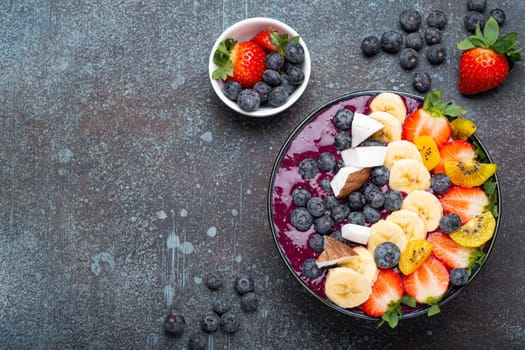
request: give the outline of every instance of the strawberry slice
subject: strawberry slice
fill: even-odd
[[[275,30],[269,29],[261,31],[255,36],[250,40],[261,46],[265,51],[270,52],[278,52],[284,55],[286,47],[290,42],[299,40],[297,36],[289,39],[287,33],[280,33]]]
[[[403,125],[402,138],[409,141],[414,142],[415,138],[421,135],[428,135],[432,137],[438,147],[449,141],[451,134],[451,128],[446,116],[454,117],[465,114],[467,110],[449,103],[441,102],[441,94],[439,89],[428,94],[425,98],[423,106],[412,113],[405,121]]]
[[[431,255],[422,265],[411,274],[403,277],[403,283],[405,291],[407,294],[415,298],[417,302],[432,305],[428,314],[430,316],[439,312],[438,302],[439,302],[448,288],[450,280],[449,273],[446,267],[436,258]]]
[[[404,294],[401,276],[392,269],[379,269],[377,278],[372,288],[372,292],[370,296],[362,305],[362,309],[367,315],[374,316],[381,316],[386,312],[389,307],[399,301]]]
[[[438,198],[443,208],[445,215],[452,213],[457,214],[461,219],[462,226],[477,215],[479,215],[489,203],[489,199],[486,194],[482,189],[475,187],[461,187],[452,187],[443,195]]]
[[[471,260],[474,258],[473,252],[479,251],[475,248],[470,248],[461,246],[453,240],[446,234],[437,231],[428,234],[427,240],[432,243],[432,254],[444,264],[448,269],[461,268],[469,268]]]
[[[442,145],[439,149],[441,159],[437,166],[434,167],[432,171],[434,173],[445,173],[445,169],[444,164],[448,161],[460,162],[473,161],[476,156],[475,150],[471,143],[461,140],[456,140],[454,141],[448,142]]]

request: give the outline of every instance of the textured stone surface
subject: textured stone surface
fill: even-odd
[[[469,98],[461,96],[455,86],[459,53],[453,45],[466,35],[462,25],[466,2],[434,1],[307,1],[79,1],[16,0],[0,2],[0,260],[0,349],[185,349],[188,335],[198,328],[198,317],[210,309],[211,299],[218,294],[230,297],[233,306],[238,310],[238,297],[231,292],[234,278],[243,271],[254,277],[260,298],[258,312],[242,315],[241,331],[231,337],[218,332],[209,339],[215,349],[344,349],[397,348],[406,344],[420,348],[517,348],[524,343],[524,221],[523,200],[525,105],[523,101],[525,66],[518,63],[506,83],[492,92]],[[450,17],[443,37],[449,53],[446,64],[431,68],[423,58],[417,71],[428,69],[445,98],[470,109],[469,115],[479,126],[478,133],[498,165],[503,195],[501,229],[492,254],[481,273],[463,293],[443,307],[440,316],[405,320],[394,330],[334,313],[301,289],[280,260],[271,237],[266,212],[267,183],[276,154],[290,132],[310,110],[325,101],[352,90],[391,89],[412,92],[410,73],[402,70],[393,54],[363,59],[358,46],[364,36],[398,28],[397,14],[411,5],[426,15],[433,9],[444,9]],[[284,114],[262,120],[253,120],[231,113],[215,96],[208,81],[207,62],[212,43],[222,30],[239,20],[256,16],[274,17],[288,23],[300,33],[309,47],[313,63],[312,81],[300,101]],[[517,31],[525,35],[525,1],[489,1],[489,8],[502,7],[508,15],[503,31]],[[175,340],[162,333],[162,320],[172,306],[184,312],[189,325],[186,334]],[[211,293],[202,282],[209,268],[222,270],[227,281],[224,289]]]

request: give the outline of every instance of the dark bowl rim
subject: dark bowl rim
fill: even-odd
[[[376,89],[372,90],[361,90],[348,93],[341,95],[319,105],[306,115],[303,119],[293,130],[286,139],[279,151],[273,164],[267,193],[267,214],[273,239],[281,259],[284,263],[289,271],[306,291],[312,295],[319,301],[330,308],[346,315],[368,320],[379,321],[380,317],[373,317],[365,314],[355,312],[338,306],[327,299],[320,296],[311,289],[296,273],[292,266],[291,266],[285,253],[280,246],[272,218],[272,208],[273,188],[277,170],[288,147],[298,133],[314,118],[321,112],[332,105],[351,98],[370,95],[371,96],[387,92],[418,100],[422,102],[424,98],[418,95],[394,90],[387,90]],[[493,176],[496,186],[497,196],[497,212],[495,232],[493,236],[481,249],[485,254],[485,258],[482,263],[472,270],[472,274],[467,284],[463,286],[449,289],[438,303],[440,307],[444,305],[453,299],[472,283],[488,259],[493,248],[498,234],[501,218],[501,202],[502,200],[498,174],[496,172]],[[400,315],[400,320],[418,317],[426,314],[431,306],[422,306],[411,313]],[[470,137],[482,148],[488,162],[493,163],[492,157],[483,143],[475,134]]]

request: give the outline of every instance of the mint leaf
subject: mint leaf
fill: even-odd
[[[462,107],[454,105],[448,105],[445,109],[444,115],[448,116],[453,117],[461,116],[467,113],[467,110],[463,109]]]
[[[401,303],[410,307],[416,307],[416,299],[413,297],[408,295],[404,295],[400,300]]]
[[[472,273],[472,270],[477,266],[481,266],[485,260],[486,258],[486,254],[480,250],[475,250],[477,251],[472,252],[470,256],[469,257],[469,264],[468,271],[469,277]]]
[[[491,15],[485,24],[483,31],[483,35],[487,42],[488,42],[489,46],[493,45],[497,40],[499,36],[499,26],[497,22],[494,18]]]
[[[440,309],[438,305],[439,304],[432,304],[427,313],[428,316],[430,317],[435,315],[439,313],[440,313]]]

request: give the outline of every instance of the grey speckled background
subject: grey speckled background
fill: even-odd
[[[489,349],[516,349],[524,345],[525,248],[523,198],[525,106],[524,97],[525,66],[518,63],[506,83],[492,92],[469,98],[461,96],[456,87],[458,53],[454,44],[466,35],[461,22],[466,9],[465,1],[149,1],[117,0],[84,1],[2,0],[0,6],[0,349],[183,349],[189,333],[197,328],[198,316],[209,309],[211,294],[201,282],[209,268],[219,268],[227,278],[227,287],[218,293],[231,296],[231,282],[240,271],[252,273],[262,302],[256,314],[243,315],[242,331],[229,338],[220,332],[210,339],[215,349],[370,349],[409,347],[425,349],[462,348]],[[376,324],[335,314],[300,288],[280,260],[271,237],[266,212],[267,185],[274,158],[290,131],[317,105],[344,93],[367,89],[392,89],[411,92],[410,73],[401,70],[394,56],[382,54],[372,59],[363,59],[358,46],[363,36],[397,28],[397,13],[411,5],[426,15],[433,9],[444,9],[450,16],[444,39],[450,54],[445,65],[430,68],[424,58],[417,70],[428,70],[445,97],[470,110],[469,116],[480,126],[478,133],[498,164],[503,194],[503,220],[493,253],[482,272],[462,294],[445,306],[439,316],[406,320],[395,330],[384,327],[376,331]],[[308,44],[313,64],[312,80],[301,100],[288,111],[271,119],[253,120],[231,113],[215,96],[208,81],[207,62],[212,43],[221,31],[238,20],[256,16],[274,17],[294,27]],[[488,1],[490,8],[502,7],[508,15],[503,31],[515,30],[525,35],[525,1]],[[162,332],[162,319],[172,305],[183,310],[189,323],[188,331],[179,339],[168,339]]]

